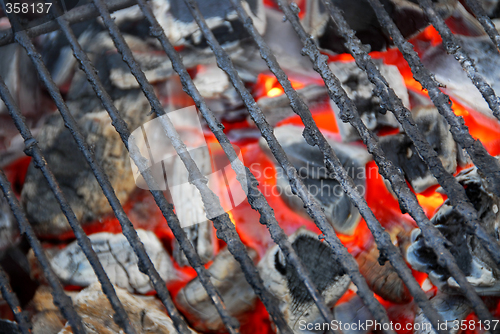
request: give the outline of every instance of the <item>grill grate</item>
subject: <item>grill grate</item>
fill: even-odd
[[[135,3],[129,0],[106,3],[102,0],[94,0],[94,4],[58,17],[55,21],[23,31],[16,29],[16,17],[9,17],[15,30],[0,36],[0,46],[16,41],[25,48],[98,181],[139,260],[140,269],[149,276],[179,333],[188,333],[187,326],[174,305],[163,281],[152,264],[101,167],[95,161],[92,154],[30,38],[57,29],[63,31],[94,90],[101,100],[122,140],[138,166],[145,162],[135,147],[128,147],[129,131],[99,79],[95,70],[70,28],[70,24],[100,15],[119,51],[143,90],[157,116],[165,115],[161,105],[110,15],[108,11],[127,7]],[[378,143],[378,138],[364,126],[354,105],[328,67],[326,56],[321,55],[312,38],[306,34],[297,17],[296,7],[279,0],[279,5],[305,45],[305,51],[324,80],[332,99],[339,105],[343,118],[357,129],[380,169],[380,173],[389,180],[403,210],[408,211],[421,228],[427,245],[432,248],[454,277],[482,320],[490,319],[491,315],[459,269],[442,236],[426,217],[415,196],[408,187],[400,170],[385,157]],[[317,127],[308,108],[293,88],[268,47],[254,28],[251,21],[238,0],[231,0],[246,28],[259,47],[262,55],[289,97],[293,110],[301,117],[306,128],[304,134],[311,145],[317,145],[325,154],[326,163],[367,223],[383,256],[389,260],[435,328],[440,319],[406,265],[400,253],[394,246],[364,199],[355,189],[354,184]],[[323,233],[334,254],[358,288],[358,293],[378,321],[384,323],[389,322],[386,312],[369,289],[354,259],[337,237],[317,202],[309,193],[274,136],[261,111],[239,77],[229,57],[217,42],[193,0],[185,0],[215,56],[219,67],[227,73],[276,158],[286,172],[292,188],[304,202],[308,212]],[[158,38],[187,92],[192,98],[221,145],[240,181],[248,180],[248,199],[253,209],[259,212],[273,239],[280,247],[289,262],[298,272],[326,321],[331,322],[331,314],[276,219],[271,208],[256,186],[256,179],[238,158],[220,124],[195,87],[180,57],[168,40],[145,0],[137,0],[138,4],[151,26],[151,34]],[[500,251],[497,244],[478,224],[476,211],[466,199],[463,189],[451,174],[447,173],[434,152],[415,126],[409,113],[381,75],[344,20],[341,13],[328,2],[324,1],[359,66],[366,71],[387,109],[393,111],[433,174],[446,191],[454,207],[466,218],[472,232],[484,242],[495,261],[500,265]],[[462,119],[453,114],[448,97],[440,91],[438,84],[423,66],[409,43],[405,41],[378,0],[369,0],[383,26],[387,29],[409,64],[416,78],[429,92],[430,97],[451,126],[454,139],[466,149],[479,169],[496,185],[500,182],[500,167],[497,161],[487,153],[482,144],[471,137]],[[3,81],[0,77],[0,94],[25,141],[27,154],[31,155],[49,183],[82,248],[93,267],[116,314],[114,320],[128,333],[135,332],[88,240],[67,202]],[[219,236],[227,243],[230,251],[241,265],[246,278],[265,305],[280,332],[291,333],[273,297],[265,288],[228,215],[224,214],[212,220]],[[0,183],[23,233],[27,236],[53,289],[55,300],[75,333],[85,333],[80,319],[51,269],[41,247],[4,175],[0,172]],[[239,333],[237,321],[228,315],[220,296],[209,280],[209,276],[179,223],[171,205],[160,191],[150,191],[191,265],[196,271],[230,333]],[[419,0],[431,21],[441,34],[450,53],[454,53],[497,117],[500,113],[498,99],[491,88],[478,74],[469,58],[459,47],[454,37],[427,4],[428,0]],[[169,120],[165,117],[164,128],[169,138],[177,140],[176,150],[196,183],[207,210],[220,207],[220,202],[202,181],[201,174]],[[2,291],[16,315],[21,331],[26,332],[27,320],[18,312],[19,308],[0,272]],[[476,0],[468,0],[469,7],[480,14]],[[148,185],[154,185],[152,175],[143,173]],[[496,186],[496,192],[500,195],[500,187]]]

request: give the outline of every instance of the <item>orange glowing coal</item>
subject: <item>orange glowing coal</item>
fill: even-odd
[[[274,75],[270,74],[259,74],[256,85],[255,93],[254,93],[256,97],[260,98],[261,97],[275,97],[284,94],[284,91],[277,79]],[[304,87],[305,83],[290,78],[291,83],[293,88],[297,90]]]

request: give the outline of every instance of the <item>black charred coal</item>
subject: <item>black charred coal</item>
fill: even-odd
[[[297,170],[303,182],[313,196],[321,203],[330,223],[339,233],[352,235],[360,219],[360,215],[358,210],[351,202],[340,185],[329,172],[324,163],[323,154],[318,147],[309,146],[302,135],[302,129],[295,126],[282,126],[275,129],[275,135],[286,153],[290,161]],[[368,153],[359,146],[340,143],[333,138],[329,138],[328,142],[332,147],[342,164],[354,181],[358,190],[363,194],[365,189],[365,165],[370,159]],[[309,217],[299,197],[293,194],[288,181],[282,168],[277,165],[277,186],[284,201],[290,208],[305,217]],[[269,156],[273,159],[268,147],[261,138],[261,146]]]
[[[450,250],[467,279],[480,295],[500,295],[500,270],[477,237],[467,233],[467,228],[463,217],[450,204],[449,200],[446,200],[433,217],[431,221],[447,239]],[[480,217],[481,226],[499,243],[499,237],[500,219],[499,214],[500,198],[493,194],[491,187],[475,167],[460,172],[456,178],[464,187],[468,198],[474,205]],[[420,229],[415,229],[412,234],[412,244],[407,251],[407,259],[414,269],[428,273],[432,282],[444,292],[457,293],[458,285],[445,269],[438,264],[432,251],[425,246],[422,239]]]
[[[433,185],[437,184],[437,180],[432,176],[427,165],[418,154],[412,141],[405,133],[381,137],[380,142],[383,150],[387,156],[395,165],[400,167],[404,171],[406,179],[409,181],[416,192],[421,192]],[[457,164],[457,147],[449,130],[449,126],[444,119],[434,107],[421,107],[413,110],[412,114],[419,130],[425,137],[433,149],[436,151],[446,170],[451,173],[455,172]]]
[[[301,235],[291,244],[297,253],[307,269],[311,274],[313,282],[319,291],[321,293],[327,289],[336,278],[345,274],[340,264],[332,256],[332,250],[325,244],[317,239],[310,236]],[[301,305],[307,302],[312,302],[312,298],[308,292],[301,279],[294,268],[286,264],[284,266],[279,259],[279,253],[275,254],[275,267],[286,279],[288,287],[292,296],[294,305]]]
[[[333,0],[333,4],[344,12],[344,16],[351,28],[356,31],[356,36],[360,39],[363,44],[367,44],[371,47],[371,51],[380,51],[392,44],[390,38],[380,25],[374,12],[366,0]],[[344,45],[344,40],[338,34],[334,24],[320,0],[307,0],[307,5],[304,23],[306,30],[316,38],[321,48],[327,49],[339,53],[343,53],[348,52]],[[405,38],[410,37],[428,25],[428,22],[423,12],[419,7],[416,1],[400,0],[383,0],[382,3],[395,23]],[[451,14],[457,2],[456,0],[434,0],[441,16],[446,18]]]
[[[209,23],[210,29],[221,45],[228,46],[249,38],[242,22],[238,18],[229,0],[195,0],[202,14]],[[167,10],[163,13],[158,10],[156,12],[159,22],[164,28],[170,39],[174,44],[194,46],[201,49],[208,49],[208,43],[197,28],[197,25],[187,5],[181,0],[169,0],[166,5]],[[250,15],[262,33],[265,28],[265,18],[263,0],[245,0],[244,4],[249,10]]]
[[[374,91],[375,87],[369,80],[367,74],[358,67],[355,62],[333,62],[328,65],[332,72],[340,81],[349,98],[354,102],[363,123],[370,130],[376,132],[385,128],[398,128],[399,124],[395,117],[392,113],[387,113],[381,106],[381,101],[378,95]],[[409,95],[402,76],[396,66],[382,64],[382,61],[376,61],[377,66],[396,93],[400,98],[405,106],[409,107]],[[356,129],[348,123],[344,123],[341,118],[341,112],[337,104],[331,101],[331,106],[334,111],[340,133],[343,141],[348,142],[361,139]]]
[[[299,322],[304,321],[310,323],[323,322],[323,319],[301,278],[287,261],[278,247],[274,246],[269,250],[259,263],[258,267],[266,285],[269,289],[280,301],[280,307],[290,328],[296,333],[307,333],[299,328]],[[345,292],[351,281],[339,261],[334,258],[332,249],[318,238],[316,234],[300,227],[289,239],[293,248],[306,268],[310,273],[312,281],[328,307],[332,307]]]

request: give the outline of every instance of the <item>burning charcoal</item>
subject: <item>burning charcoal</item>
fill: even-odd
[[[379,51],[384,49],[391,44],[390,38],[380,25],[376,16],[367,0],[335,0],[331,2],[344,12],[344,17],[351,28],[356,31],[356,36],[361,40],[363,44],[367,44],[371,47],[371,51]],[[317,39],[320,47],[331,50],[337,53],[343,53],[348,52],[344,45],[345,41],[337,32],[336,26],[330,17],[321,0],[306,0],[306,9],[303,23],[310,34]],[[418,4],[413,1],[405,0],[382,0],[381,2],[384,6],[403,35],[408,38],[415,34],[428,25],[428,20]],[[439,15],[445,18],[449,16],[453,11],[457,2],[456,0],[437,0],[433,1]]]
[[[252,288],[247,282],[238,262],[237,262],[227,249],[223,249],[215,258],[212,264],[208,270],[211,275],[211,281],[222,297],[228,311],[231,316],[239,316],[253,309],[256,298]],[[188,319],[195,329],[202,331],[216,331],[223,330],[224,326],[217,311],[198,278],[195,278],[180,290],[176,298],[176,303],[179,308]],[[249,256],[255,261],[257,254],[252,249],[248,249]]]
[[[379,296],[388,301],[399,304],[403,304],[411,301],[412,297],[409,291],[401,279],[392,265],[387,261],[383,266],[378,261],[380,255],[377,246],[373,245],[369,251],[360,253],[360,254],[356,259],[358,263],[360,272],[365,278],[370,288]],[[394,235],[395,237],[390,239],[396,239],[399,243],[403,239],[406,232],[401,229],[391,232],[391,236]],[[404,241],[399,245],[404,248]]]
[[[450,251],[457,260],[458,265],[465,275],[467,279],[480,295],[487,296],[500,296],[500,270],[475,235],[470,235],[467,231],[467,224],[462,217],[451,205],[447,199],[430,220],[441,232],[450,244]],[[490,186],[475,167],[461,171],[456,178],[464,187],[466,194],[478,212],[481,224],[485,231],[498,241],[500,221],[499,213],[500,199],[491,192]],[[412,231],[412,243],[407,251],[407,260],[415,270],[428,273],[432,283],[444,292],[457,293],[458,285],[445,268],[441,267],[437,262],[435,254],[425,246],[420,229]]]
[[[37,138],[49,166],[57,179],[79,222],[84,223],[94,220],[112,211],[91,170],[59,114],[54,115],[41,130]],[[103,110],[99,100],[94,94],[93,98],[82,98],[77,101],[68,103],[69,108],[86,138],[87,142],[93,149],[97,161],[101,164],[111,183],[119,200],[124,203],[136,187],[132,173],[128,153],[119,136],[115,130],[107,113]],[[68,223],[42,174],[32,162],[28,170],[22,193],[22,200],[26,210],[28,218],[37,233],[44,235],[57,235],[71,230]],[[149,120],[148,112],[150,108],[149,104],[143,94],[138,91],[130,91],[123,97],[115,101],[115,105],[131,129],[135,128]]]
[[[402,133],[400,134],[385,136],[380,139],[381,145],[388,158],[403,169],[406,177],[416,192],[421,192],[433,185],[437,184],[437,180],[431,174],[426,164],[422,161],[409,137]],[[457,165],[457,147],[449,130],[449,126],[445,120],[434,107],[422,107],[412,110],[412,115],[420,131],[425,137],[433,149],[436,151],[446,170],[451,173],[455,172]]]
[[[172,321],[168,316],[160,302],[153,297],[146,297],[133,295],[121,288],[115,287],[116,292],[131,322],[137,333],[166,334],[172,334],[177,333]],[[89,334],[117,334],[124,332],[112,319],[114,312],[108,300],[102,291],[99,284],[95,283],[79,293],[72,299],[76,310],[82,319],[83,324]],[[73,332],[68,323],[58,334],[69,334]],[[191,334],[197,333],[190,329]]]
[[[276,126],[276,124],[288,117],[294,116],[295,114],[291,108],[289,98],[284,94],[274,97],[264,97],[259,99],[257,103],[265,115],[268,122],[271,126]],[[297,90],[297,93],[311,109],[311,105],[319,100],[324,100],[328,99],[328,95],[326,87],[313,84]]]
[[[287,125],[275,128],[274,133],[311,194],[316,197],[322,206],[330,223],[339,233],[352,234],[360,220],[360,214],[356,207],[352,204],[340,185],[328,172],[324,164],[323,154],[318,147],[313,147],[306,143],[302,135],[303,128]],[[346,170],[353,179],[360,193],[364,195],[365,183],[365,165],[370,159],[370,155],[360,146],[344,144],[337,141],[333,138],[327,136],[328,141]],[[277,187],[283,199],[288,206],[305,217],[309,217],[300,198],[292,193],[287,177],[281,167],[276,166],[277,174]],[[261,139],[261,146],[272,159],[273,159],[265,140]]]
[[[93,247],[112,283],[131,292],[146,293],[153,289],[148,277],[139,270],[137,257],[123,234],[114,234],[103,232],[88,236]],[[74,241],[62,250],[51,256],[50,263],[57,276],[67,284],[86,287],[98,281],[91,266],[78,244]],[[148,254],[163,280],[169,281],[175,277],[173,265],[169,256],[164,249],[161,243],[153,232],[138,229],[137,232]]]
[[[166,8],[163,6],[154,7],[155,14],[167,34],[167,37],[176,45],[187,45],[202,48],[209,47],[206,41],[203,37],[186,4],[181,0],[168,0]],[[242,39],[248,37],[242,22],[238,20],[237,15],[232,6],[229,0],[196,0],[200,10],[218,41],[227,47],[233,45]],[[257,31],[262,34],[264,32],[266,23],[263,0],[246,0],[241,3],[252,19]]]
[[[269,291],[275,295],[280,302],[280,308],[294,333],[304,333],[299,328],[299,322],[313,323],[324,322],[313,300],[293,266],[287,264],[277,244],[269,250],[259,263],[258,267],[265,284]],[[319,240],[317,234],[302,228],[288,238],[303,264],[309,270],[311,279],[323,297],[327,306],[333,306],[338,299],[344,294],[350,283],[350,278],[345,274],[341,265],[334,259],[332,250],[324,243]]]
[[[367,326],[358,326],[355,330],[354,326],[350,326],[350,328],[342,328],[342,334],[368,334],[372,330],[373,326],[370,326],[370,320],[373,324],[374,319],[369,310],[365,305],[360,297],[355,294],[351,299],[346,302],[342,302],[335,306],[333,310],[335,319],[338,322],[353,324],[362,324]]]
[[[446,328],[450,334],[456,334],[460,327],[456,325],[461,323],[461,321],[465,319],[467,315],[471,312],[471,308],[466,298],[459,295],[450,295],[439,291],[430,301],[431,304],[446,323]],[[415,334],[437,334],[430,323],[421,310],[420,311],[415,318],[414,331]],[[445,323],[439,324],[445,328]]]
[[[425,67],[429,69],[435,76],[437,80],[445,85],[443,91],[455,100],[461,103],[466,107],[479,112],[497,122],[497,120],[493,115],[491,110],[479,91],[468,77],[466,73],[452,55],[448,55],[444,48],[441,44],[425,51],[422,56],[422,61]],[[500,92],[500,82],[498,78],[500,75],[500,56],[496,48],[491,42],[488,36],[470,37],[455,35],[461,44],[461,48],[470,55],[478,72],[491,86],[496,93]]]
[[[345,91],[355,104],[363,122],[371,131],[377,131],[384,127],[398,128],[399,124],[394,115],[390,112],[382,113],[380,98],[373,91],[375,87],[368,79],[367,74],[363,71],[353,62],[333,62],[329,64],[332,71],[340,80]],[[396,66],[390,65],[384,65],[382,62],[378,61],[377,65],[383,75],[387,80],[396,93],[402,100],[405,106],[409,107],[409,95],[402,76]],[[355,128],[349,124],[342,121],[340,117],[340,108],[331,100],[331,106],[334,111],[340,133],[344,142],[349,142],[361,139]]]

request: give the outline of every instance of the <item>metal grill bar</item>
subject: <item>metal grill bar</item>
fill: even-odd
[[[279,225],[271,208],[262,194],[257,187],[257,182],[254,176],[249,169],[245,167],[230,144],[229,140],[222,130],[223,126],[207,106],[190,77],[179,55],[166,37],[164,32],[145,1],[139,0],[139,4],[150,24],[153,35],[157,37],[161,43],[165,51],[172,61],[174,69],[180,76],[181,81],[199,109],[210,128],[220,143],[225,153],[231,162],[232,168],[237,174],[237,178],[244,188],[248,189],[248,200],[253,209],[257,210],[261,215],[261,221],[267,226],[273,239],[278,245],[291,265],[295,267],[299,275],[304,278],[304,283],[327,322],[331,323],[332,318],[330,313],[321,296],[314,285],[307,270],[302,264],[286,235]],[[108,108],[114,108],[110,99],[105,102],[107,94],[95,73],[88,73],[87,67],[90,63],[86,64],[87,59],[84,52],[76,56],[81,61],[89,79],[94,86],[97,92],[103,92],[103,94],[99,94],[104,104]],[[125,140],[125,144],[128,135],[123,136],[123,129],[116,128]],[[74,42],[70,41],[73,47],[80,47],[75,39]],[[64,32],[65,27],[61,27]],[[201,269],[206,269],[201,265]]]
[[[418,130],[408,109],[404,107],[401,101],[382,75],[367,52],[363,50],[362,44],[356,36],[354,31],[350,29],[341,12],[329,0],[322,0],[336,25],[338,31],[346,41],[346,46],[355,59],[359,67],[367,73],[370,81],[375,85],[377,94],[381,98],[385,109],[392,111],[413,143],[423,161],[428,165],[430,170],[450,196],[462,193],[463,197],[458,200],[454,200],[450,198],[453,204],[458,207],[467,206],[465,191],[453,177],[451,174],[447,173],[436,153]],[[489,311],[465,277],[461,271],[455,272],[449,268],[451,273],[463,287],[462,291],[471,302],[478,316],[484,320],[492,319]],[[492,256],[500,257],[500,252],[493,251]],[[475,227],[478,231],[481,228],[477,222]],[[469,211],[475,211],[470,203]]]
[[[472,11],[476,18],[481,24],[488,35],[499,51],[500,51],[500,35],[491,19],[486,13],[480,3],[476,0],[465,0],[468,8]]]
[[[66,20],[71,24],[85,21],[96,17],[99,15],[94,5],[90,3],[85,5],[79,6],[71,10],[64,14]],[[50,21],[43,24],[32,27],[25,30],[27,34],[30,38],[36,37],[43,34],[49,33],[58,29],[58,24],[54,21]],[[136,4],[136,0],[109,0],[107,4],[111,12],[130,7]],[[10,29],[0,35],[0,47],[15,42],[14,31]]]
[[[493,158],[486,150],[480,141],[475,139],[470,135],[462,117],[456,116],[451,107],[451,102],[448,96],[440,90],[440,84],[435,79],[433,75],[422,63],[418,55],[414,50],[412,44],[406,41],[382,5],[379,0],[368,0],[373,9],[376,14],[381,26],[385,28],[409,65],[412,71],[414,78],[429,92],[429,96],[442,116],[447,120],[451,127],[451,132],[455,141],[466,150],[479,170],[485,175],[488,182],[493,185],[494,193],[500,197],[500,165],[497,159]]]
[[[7,276],[2,267],[0,267],[0,288],[3,297],[8,304],[13,313],[17,323],[19,329],[22,334],[31,334],[31,325],[26,315],[22,309],[21,309],[19,301],[12,289]]]
[[[295,113],[300,116],[305,126],[306,135],[313,139],[311,146],[317,145],[323,153],[329,172],[336,176],[337,181],[342,184],[344,190],[349,196],[352,202],[356,205],[372,233],[380,251],[391,263],[414,297],[416,302],[424,312],[436,330],[439,331],[438,324],[441,320],[438,314],[430,304],[426,295],[414,277],[403,258],[398,248],[392,243],[389,235],[380,224],[364,198],[358,194],[352,195],[355,190],[355,184],[335,156],[335,153],[318,128],[307,106],[292,86],[285,73],[281,68],[271,50],[265,42],[260,34],[256,31],[251,19],[241,5],[241,0],[230,0],[238,13],[240,20],[244,23],[245,27],[253,39],[259,47],[262,57],[266,62],[270,70],[276,77],[283,88],[291,103],[291,106]],[[349,104],[353,106],[353,114],[358,115],[356,108],[350,100]],[[345,99],[349,99],[344,90],[340,88]]]
[[[93,249],[88,237],[79,223],[65,196],[60,188],[58,183],[51,171],[46,166],[47,172],[42,172],[45,177],[72,229],[82,250],[92,267],[102,287],[103,291],[109,300],[116,314],[114,319],[118,325],[124,329],[126,333],[132,334],[136,333],[120,301],[117,296],[113,286],[103,268],[102,265]],[[36,164],[42,163],[47,166],[44,157],[36,141],[33,137],[20,112],[16,105],[12,104],[2,96],[3,99],[15,124],[26,143],[30,143],[30,148],[26,153],[34,158]],[[0,78],[1,85],[4,85],[4,80]]]
[[[290,184],[294,192],[302,199],[309,214],[313,218],[317,225],[324,234],[327,242],[333,250],[337,258],[358,288],[358,293],[372,313],[373,316],[382,323],[388,323],[388,319],[385,310],[375,298],[367,285],[365,280],[359,272],[358,266],[352,256],[342,244],[335,233],[332,226],[328,222],[318,203],[310,194],[300,179],[296,170],[287,159],[284,151],[274,135],[272,130],[252,96],[245,87],[226,52],[222,48],[207,25],[196,3],[191,0],[184,0],[190,10],[207,42],[216,56],[217,63],[220,68],[228,74],[229,78],[241,97],[254,121],[269,145],[274,156],[281,165],[289,178]]]
[[[446,241],[438,230],[429,221],[419,204],[415,196],[408,187],[400,170],[394,166],[392,162],[385,158],[384,154],[378,143],[378,138],[372,133],[366,129],[360,118],[353,114],[355,107],[351,100],[342,92],[340,83],[328,67],[327,57],[321,54],[314,41],[305,31],[301,25],[294,9],[299,9],[294,7],[289,8],[280,1],[280,8],[284,11],[287,18],[292,24],[301,39],[305,45],[304,51],[309,57],[313,63],[316,70],[323,78],[329,91],[330,96],[339,106],[343,120],[347,121],[357,129],[368,149],[372,153],[382,175],[391,182],[393,188],[398,197],[402,210],[409,212],[421,229],[427,245],[434,250],[440,263],[449,268],[451,273],[461,273],[451,253],[444,247]]]
[[[177,217],[173,212],[172,205],[167,202],[163,194],[159,191],[156,192],[152,191],[154,197],[173,233],[181,246],[190,264],[196,271],[201,282],[211,299],[230,333],[238,333],[239,322],[228,314],[221,297],[210,280],[209,274],[202,264],[198,255],[181,227]],[[128,145],[128,140],[130,136],[130,132],[126,123],[120,116],[118,111],[114,105],[112,100],[102,84],[94,67],[83,50],[65,18],[61,16],[57,20],[62,32],[64,33],[72,48],[76,59],[80,62],[85,73],[94,90],[101,100],[110,117],[115,128],[120,135],[126,148],[131,151],[131,156],[138,166],[141,159],[140,154],[136,154]],[[145,171],[144,179],[147,180],[150,189],[159,189],[153,185],[154,179],[146,168],[138,168]]]
[[[28,221],[3,171],[0,168],[0,186],[18,223],[20,232],[25,235],[35,254],[41,266],[44,275],[52,289],[52,293],[55,305],[58,307],[62,314],[67,320],[75,334],[86,334],[82,324],[80,316],[76,312],[72,303],[71,298],[66,295],[60,282],[54,272],[44,252],[41,244]],[[6,87],[2,79],[0,81],[0,95],[4,101],[9,101],[9,99],[4,99],[5,93],[11,98]],[[41,160],[39,165],[44,173],[49,173],[43,159]],[[26,145],[26,150],[31,150],[30,141]],[[10,102],[15,103],[12,99]]]
[[[461,47],[460,43],[448,27],[442,18],[437,14],[431,1],[429,0],[418,0],[420,6],[423,10],[432,24],[442,37],[443,45],[449,54],[454,56],[472,81],[488,104],[490,109],[493,111],[494,116],[500,119],[500,101],[491,87],[479,73],[475,67],[474,63],[469,54]]]
[[[154,267],[149,257],[145,251],[144,247],[131,223],[128,219],[107,178],[100,165],[96,163],[95,159],[69,110],[43,62],[40,55],[24,31],[17,31],[15,34],[16,41],[26,50],[47,89],[57,106],[62,116],[67,127],[73,136],[79,148],[83,153],[103,191],[122,226],[123,232],[139,259],[139,269],[148,275],[158,295],[167,309],[176,329],[181,333],[189,333],[187,326],[173,303],[173,302],[163,280]],[[83,230],[78,231],[79,224],[74,216],[70,217],[71,209],[68,203],[61,206],[66,216],[74,220],[75,229],[75,234],[81,247],[82,240],[88,239]],[[41,154],[35,140],[31,138],[35,156]],[[64,201],[64,196],[57,187],[52,189],[56,195],[58,189],[60,193],[58,200]]]
[[[275,323],[282,332],[287,333],[291,332],[286,323],[277,305],[277,300],[266,290],[258,273],[231,221],[227,213],[212,220],[216,229],[218,237],[226,242],[229,250],[240,264],[247,280],[261,299],[268,310]],[[110,15],[103,1],[96,0],[94,2],[118,50],[136,78],[157,116],[161,116],[165,114],[158,99],[155,94],[152,87],[137,63]],[[168,117],[162,117],[162,124],[167,135],[170,139],[186,167],[194,184],[199,190],[208,213],[215,208],[221,207],[218,199],[206,185],[203,181],[205,179],[190,156]]]
[[[481,240],[488,251],[497,264],[500,264],[500,248],[496,242],[481,226],[479,220],[478,213],[468,199],[462,186],[456,181],[454,177],[445,171],[437,156],[429,157],[428,152],[434,152],[426,142],[424,138],[419,138],[418,142],[424,141],[424,144],[415,145],[418,151],[420,145],[425,153],[423,159],[427,164],[433,175],[437,178],[439,183],[443,188],[448,196],[452,204],[460,214],[464,217],[472,231]],[[386,12],[378,0],[369,0],[375,10],[376,14],[381,18],[381,24],[391,30],[390,32],[399,33],[393,36],[395,41],[400,47],[403,38]],[[467,135],[471,136],[463,123],[463,119],[457,117],[453,112],[449,103],[446,103],[447,109],[441,104],[435,103],[439,111],[447,120],[451,126],[451,130],[453,135],[454,126],[457,120],[464,127],[462,131],[467,131]],[[405,56],[413,70],[413,64],[409,62],[410,58],[416,61],[415,57],[421,62],[411,47],[411,52]],[[415,133],[415,136],[421,136],[419,131],[413,126],[407,125],[404,130]],[[449,101],[449,98],[440,91],[438,87],[434,87],[433,93],[440,94]],[[403,109],[404,117],[412,116],[410,112]],[[407,48],[403,48],[409,45],[401,45],[401,52],[404,54]],[[496,164],[498,160],[488,155]],[[436,103],[441,96],[438,97],[434,96]],[[449,115],[449,109],[453,116]],[[427,82],[433,82],[432,79]],[[425,69],[422,65],[421,69]],[[492,176],[496,178],[496,174]],[[463,135],[458,138],[463,138]]]

